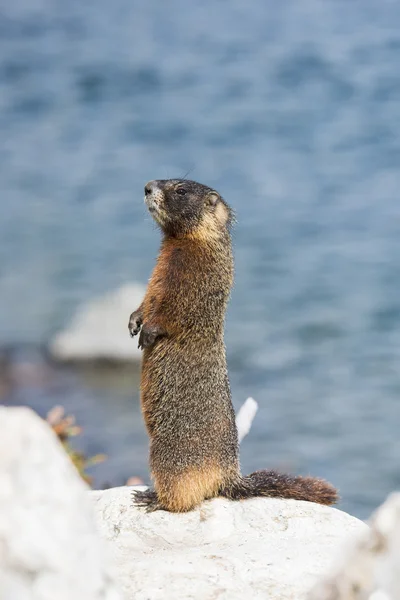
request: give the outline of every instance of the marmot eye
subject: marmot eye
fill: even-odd
[[[183,188],[178,188],[176,191],[176,192],[178,195],[182,195],[182,196],[186,194],[186,190]]]

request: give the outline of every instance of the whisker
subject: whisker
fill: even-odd
[[[195,169],[195,165],[193,164],[181,179],[184,180],[186,180],[187,176]]]

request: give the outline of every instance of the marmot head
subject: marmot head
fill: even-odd
[[[196,182],[188,180],[174,179],[170,180],[156,180],[148,182],[145,187],[145,202],[154,219],[166,235],[177,237],[188,236],[206,239],[220,236],[223,231],[227,231],[233,219],[233,212],[227,204],[217,192],[211,188]]]

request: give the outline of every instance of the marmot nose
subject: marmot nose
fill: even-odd
[[[144,189],[145,195],[146,196],[150,195],[154,191],[154,187],[155,187],[153,182],[149,182],[145,185]]]

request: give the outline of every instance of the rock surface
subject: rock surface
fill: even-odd
[[[128,328],[129,315],[142,303],[145,292],[145,287],[138,284],[126,284],[117,290],[97,299],[93,300],[79,309],[69,326],[54,337],[49,346],[50,354],[56,359],[62,361],[91,361],[106,360],[116,362],[139,361],[142,352],[138,351],[136,338],[132,340],[129,335]]]
[[[313,590],[309,596],[309,600],[400,600],[400,493],[393,493],[386,501],[374,514],[370,521],[370,528],[350,542],[337,558],[329,576],[323,579]]]
[[[193,512],[178,515],[161,511],[149,514],[132,506],[130,487],[89,492],[48,425],[28,408],[0,408],[0,600],[155,600],[206,599],[337,600],[396,600],[400,598],[400,493],[392,494],[371,518],[370,527],[341,511],[311,503],[260,498],[237,503],[220,498],[207,502]],[[122,588],[120,593],[115,582]]]
[[[6,600],[121,600],[110,573],[109,560],[103,543],[96,530],[93,513],[86,486],[77,473],[49,426],[28,408],[0,408],[0,599]]]
[[[247,436],[251,428],[252,423],[256,414],[258,410],[258,404],[252,397],[248,397],[240,408],[236,416],[236,424],[238,432],[238,440],[240,444],[246,435]]]
[[[115,559],[119,581],[126,595],[126,600],[210,599],[228,600],[257,598],[283,600],[302,599],[321,574],[325,571],[335,552],[347,536],[365,531],[366,525],[357,519],[335,509],[305,502],[274,499],[254,499],[236,503],[219,498],[205,503],[196,511],[178,515],[161,511],[149,514],[133,507],[131,501],[131,488],[124,488],[90,492],[94,505],[99,531],[108,542]]]

